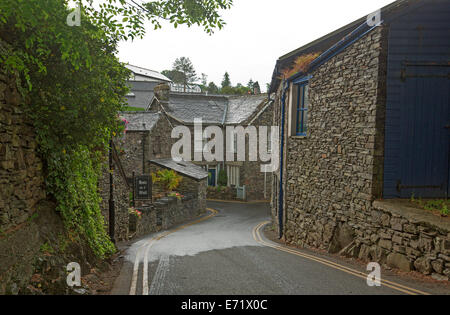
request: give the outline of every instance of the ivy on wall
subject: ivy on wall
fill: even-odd
[[[123,124],[116,114],[126,105],[124,97],[128,90],[125,82],[130,72],[115,58],[116,42],[107,37],[103,29],[94,25],[85,16],[80,27],[72,27],[66,24],[66,17],[70,12],[63,1],[55,0],[40,0],[20,1],[5,0],[0,3],[0,37],[6,48],[0,58],[2,65],[9,75],[15,75],[22,93],[25,112],[32,120],[36,131],[39,149],[45,165],[46,191],[57,203],[57,209],[61,214],[68,229],[82,239],[86,240],[99,257],[107,256],[115,251],[104,226],[104,219],[101,214],[98,181],[110,138],[123,130]]]
[[[81,22],[79,26],[69,25],[66,18],[74,12],[68,8],[69,0],[0,0],[0,57],[1,71],[10,76],[14,76],[23,97],[23,108],[32,121],[36,130],[39,149],[45,164],[47,193],[57,201],[57,210],[61,212],[68,229],[88,241],[98,257],[105,257],[114,251],[114,247],[105,231],[103,218],[99,207],[100,201],[97,185],[101,170],[100,166],[104,161],[110,139],[123,131],[124,125],[116,114],[125,109],[125,96],[129,90],[125,82],[131,74],[116,57],[118,41],[144,36],[145,32],[144,20],[148,21],[157,29],[161,27],[159,20],[167,20],[175,26],[183,24],[200,26],[210,35],[214,28],[222,28],[224,24],[218,11],[232,7],[232,0],[160,0],[138,5],[122,0],[108,0],[97,4],[89,0],[76,0],[76,4],[81,6]]]

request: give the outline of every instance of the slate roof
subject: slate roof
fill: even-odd
[[[259,95],[238,96],[204,95],[180,94],[170,94],[169,103],[165,105],[164,104],[167,114],[175,119],[187,124],[193,124],[195,118],[202,118],[203,124],[209,124],[222,125],[222,123],[229,125],[238,124],[242,123],[255,114],[260,105],[267,100],[267,95],[263,94]]]
[[[143,112],[124,112],[119,114],[126,119],[129,123],[127,127],[127,131],[151,131],[155,126],[161,116],[161,113]]]
[[[261,94],[259,95],[253,95],[234,97],[229,97],[229,103],[227,116],[226,123],[230,125],[243,123],[255,113],[261,104],[267,100],[267,94]]]
[[[169,104],[165,106],[167,114],[178,120],[188,124],[193,123],[195,118],[202,118],[203,124],[221,124],[224,117],[226,107],[228,103],[228,99],[223,96],[213,96],[185,94],[178,94],[172,93],[169,98]]]
[[[160,73],[156,71],[136,66],[132,65],[126,65],[127,68],[133,72],[136,76],[143,77],[142,79],[145,80],[145,78],[154,79],[164,82],[171,82],[171,80],[165,76]]]
[[[155,82],[133,81],[127,81],[130,88],[130,93],[126,97],[129,106],[138,108],[147,109],[150,103],[154,96],[154,88],[161,83]]]
[[[172,159],[158,159],[156,160],[151,160],[150,163],[169,169],[173,170],[182,175],[198,180],[206,179],[208,176],[208,172],[201,167],[196,165],[191,162],[184,162],[186,161],[177,162]]]

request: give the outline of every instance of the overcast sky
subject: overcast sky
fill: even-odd
[[[217,30],[212,36],[208,35],[199,27],[175,27],[164,23],[162,29],[154,31],[149,24],[145,39],[120,44],[119,57],[121,61],[146,68],[159,71],[172,68],[173,61],[178,57],[184,56],[190,58],[199,76],[202,72],[208,75],[208,81],[213,81],[219,86],[224,74],[228,70],[233,85],[240,83],[246,85],[250,78],[259,82],[263,90],[270,81],[276,61],[279,57],[380,8],[392,2],[392,0],[238,0],[234,0],[234,5],[230,10],[224,11],[222,15],[227,25],[221,30]]]

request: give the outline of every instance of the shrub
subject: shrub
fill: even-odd
[[[218,185],[221,186],[227,186],[228,182],[228,179],[227,174],[225,170],[221,170],[219,173],[218,180]]]
[[[178,175],[175,171],[171,170],[162,170],[155,173],[157,174],[152,173],[152,179],[153,183],[159,184],[161,187],[166,193],[171,192],[179,187],[180,184],[182,180],[182,177]]]

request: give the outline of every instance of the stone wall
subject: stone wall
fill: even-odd
[[[113,194],[115,205],[115,241],[126,241],[129,237],[129,213],[128,209],[130,208],[130,193],[132,193],[132,188],[128,186],[125,178],[120,174],[118,165],[114,161],[113,184]],[[100,206],[105,220],[107,231],[109,231],[109,209],[110,187],[110,180],[109,163],[105,163],[103,166],[103,170],[101,178],[99,180],[99,188],[100,196],[102,199]]]
[[[125,135],[118,139],[116,146],[124,169],[128,177],[132,177],[133,172],[135,172],[136,176],[144,174],[145,163],[147,159],[148,152],[150,147],[150,141],[149,132],[142,131],[127,131]]]
[[[261,172],[261,165],[265,164],[260,161],[252,162],[247,160],[242,164],[241,171],[242,180],[241,185],[246,185],[246,200],[250,201],[261,200],[269,200],[271,195],[272,187],[272,173],[265,173]],[[269,131],[271,126],[273,126],[273,103],[251,124],[257,127],[259,132],[259,126],[267,126]],[[248,144],[247,146],[247,153],[248,151]],[[258,147],[259,149],[259,142]]]
[[[68,235],[60,213],[55,211],[56,204],[47,200],[44,182],[43,160],[39,154],[33,126],[23,112],[23,106],[16,88],[15,81],[0,74],[0,294],[72,294],[65,281],[66,273],[65,268],[68,263],[73,261],[80,262],[83,276],[99,263],[87,243],[73,240]]]
[[[376,122],[377,118],[379,67],[382,51],[382,28],[377,28],[336,56],[329,60],[313,72],[309,84],[308,133],[306,137],[286,137],[285,181],[285,238],[291,242],[297,242],[301,240],[309,245],[319,247],[328,246],[333,235],[333,225],[322,224],[325,231],[316,231],[316,222],[326,222],[340,213],[348,214],[352,212],[361,213],[371,210],[374,186],[376,179],[374,167],[376,156],[382,156],[383,152],[376,152]]]
[[[148,161],[154,159],[167,158],[171,157],[171,149],[174,141],[171,137],[172,128],[168,119],[161,113],[159,120],[151,130],[145,131],[127,131],[125,135],[118,139],[116,144],[125,172],[130,178],[135,171],[136,176],[149,173],[149,169],[146,169]]]
[[[35,212],[35,205],[40,201],[46,198],[44,189],[43,164],[37,152],[37,145],[33,126],[25,117],[20,104],[20,97],[15,85],[15,81],[7,79],[4,75],[0,75],[0,231],[5,233],[23,223]]]
[[[142,218],[130,217],[130,221],[135,227],[135,236],[138,237],[163,230],[167,230],[174,226],[195,218],[207,212],[196,195],[187,194],[183,198],[179,199],[174,197],[167,197],[156,200],[151,206],[139,209],[142,213]]]
[[[287,242],[298,246],[318,248],[367,261],[376,261],[406,271],[416,270],[433,276],[437,279],[448,279],[450,272],[450,222],[431,215],[423,215],[425,211],[402,207],[398,204],[373,200],[381,197],[383,174],[384,125],[387,40],[385,29],[380,26],[313,71],[309,84],[310,102],[308,110],[308,133],[306,137],[286,136],[284,167],[284,237]],[[278,223],[278,175],[273,182],[275,192],[272,199],[274,222]],[[274,113],[280,122],[279,107]],[[277,103],[281,106],[279,93]]]
[[[207,187],[207,197],[208,199],[217,200],[237,200],[237,192],[235,187]]]
[[[186,196],[192,196],[199,201],[198,202],[199,211],[206,211],[207,186],[207,179],[202,180],[198,180],[179,174],[183,177],[179,187],[175,191]],[[159,199],[160,195],[164,193],[161,188],[157,185],[153,185],[152,194],[154,198]],[[166,169],[154,164],[148,163],[148,168],[151,174]]]

